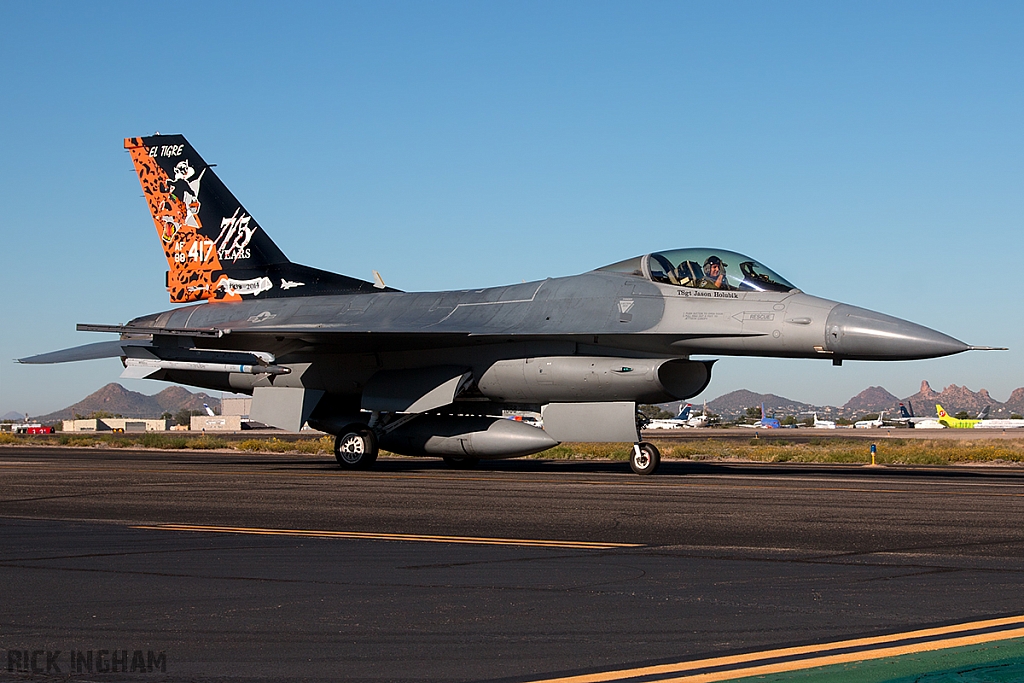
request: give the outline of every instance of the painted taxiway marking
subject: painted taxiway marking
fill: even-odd
[[[1024,615],[1012,617],[964,623],[951,626],[806,646],[779,649],[685,662],[533,681],[533,683],[598,683],[612,681],[626,681],[642,677],[647,681],[662,683],[708,683],[801,670],[839,664],[886,658],[923,652],[940,650],[1024,637]]]
[[[155,525],[132,525],[131,528],[154,530],[204,532],[261,535],[367,540],[404,541],[485,545],[502,545],[540,547],[567,549],[610,549],[643,547],[643,544],[527,539],[407,534],[338,531],[324,530],[305,530],[174,524],[157,524]]]

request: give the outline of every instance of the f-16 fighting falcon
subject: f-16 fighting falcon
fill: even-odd
[[[336,459],[342,468],[369,468],[382,448],[399,454],[442,457],[453,467],[468,467],[483,458],[507,458],[537,453],[565,441],[633,442],[632,469],[639,474],[653,473],[661,459],[655,446],[641,441],[635,405],[689,399],[707,388],[715,360],[693,360],[690,356],[729,355],[825,359],[839,366],[845,360],[902,360],[932,358],[978,349],[937,331],[898,318],[805,294],[783,277],[752,258],[721,249],[681,248],[641,255],[581,274],[493,288],[411,293],[388,288],[378,276],[371,282],[291,263],[182,135],[158,135],[125,139],[169,266],[165,282],[172,303],[185,305],[116,325],[79,324],[78,330],[119,334],[117,339],[21,359],[22,363],[53,363],[119,356],[125,367],[122,377],[153,379],[252,395],[251,419],[294,431],[306,424],[335,436]],[[544,428],[500,417],[508,410],[539,410]]]

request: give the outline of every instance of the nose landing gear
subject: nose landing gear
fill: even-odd
[[[652,444],[647,442],[638,442],[633,445],[633,449],[630,459],[630,465],[633,472],[642,475],[654,474],[660,464],[660,453],[656,447]]]

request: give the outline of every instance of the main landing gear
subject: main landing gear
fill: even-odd
[[[372,466],[377,458],[379,450],[376,435],[368,428],[352,429],[336,437],[335,444],[335,455],[340,466],[345,469],[366,469]]]
[[[634,473],[642,475],[646,475],[653,474],[657,469],[660,463],[660,453],[656,447],[652,444],[647,442],[638,442],[633,445],[633,449],[630,458],[630,466]]]

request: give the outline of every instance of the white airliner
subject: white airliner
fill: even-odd
[[[977,429],[999,429],[1024,428],[1024,419],[1003,418],[1005,419],[983,419],[973,426]]]
[[[986,406],[979,414],[979,419],[972,428],[987,429],[1001,429],[1024,428],[1024,419],[1006,418],[997,418],[991,419],[987,418],[990,406]],[[937,418],[927,417],[923,418],[914,416],[913,405],[908,401],[909,410],[901,401],[900,406],[901,416],[898,421],[908,423],[918,429],[928,429],[947,428]]]
[[[707,415],[706,402],[702,414],[691,417],[692,405],[688,404],[682,407],[677,417],[665,419],[656,419],[650,420],[644,428],[649,429],[701,428],[710,426],[710,417]]]
[[[908,400],[905,406],[903,402],[899,402],[900,417],[896,418],[897,423],[909,425],[911,427],[919,429],[945,429],[946,425],[942,424],[936,417],[921,417],[915,416],[912,403]]]
[[[883,425],[883,420],[884,412],[883,410],[875,420],[865,420],[854,422],[854,428],[881,428]]]
[[[816,412],[813,415],[813,428],[826,429],[836,429],[836,424],[834,421],[824,420],[818,420]]]

